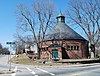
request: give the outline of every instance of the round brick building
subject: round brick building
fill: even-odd
[[[48,34],[47,33],[44,39],[44,41],[41,49],[42,49],[40,52],[40,58],[43,59],[73,59],[84,58],[88,58],[89,54],[88,47],[88,41],[72,29],[67,25],[65,23],[65,18],[61,13],[57,18],[57,23],[52,30],[49,31]]]

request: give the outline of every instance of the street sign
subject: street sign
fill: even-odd
[[[8,42],[5,44],[15,44],[15,42]]]
[[[16,43],[14,42],[7,42],[5,43],[10,45],[10,51],[11,49],[11,45],[14,45]],[[10,60],[8,57],[8,61],[10,61],[9,71],[11,71],[11,53],[10,55]],[[8,56],[9,56],[9,55],[8,54]]]

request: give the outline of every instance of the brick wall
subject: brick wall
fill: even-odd
[[[75,58],[73,59],[84,58],[88,58],[89,53],[88,48],[88,41],[76,40],[57,40],[55,41],[48,41],[44,42],[42,47],[45,48],[49,47],[47,48],[49,49],[42,51],[41,51],[40,55],[41,59],[47,59],[45,58],[50,59],[52,59],[52,51],[53,49],[57,49],[58,51],[58,58],[61,59],[70,59],[68,58],[72,59]],[[61,47],[55,47],[49,48],[50,45],[54,43],[55,43],[55,42],[61,45]]]

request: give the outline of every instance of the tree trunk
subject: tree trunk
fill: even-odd
[[[39,45],[41,44],[37,43],[37,59],[40,59],[40,53],[41,49]]]
[[[91,51],[91,58],[95,58],[96,57],[95,54],[95,45],[93,44],[90,45]]]
[[[39,47],[37,48],[38,52],[38,59],[40,59],[40,48]]]

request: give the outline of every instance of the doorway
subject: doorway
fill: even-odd
[[[56,49],[52,50],[52,57],[53,59],[57,59],[58,57],[58,51],[59,50]]]

